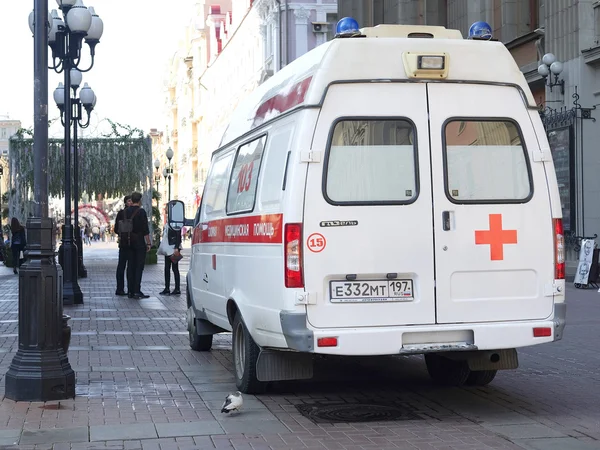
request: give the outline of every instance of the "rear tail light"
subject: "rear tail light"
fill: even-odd
[[[285,253],[285,286],[288,288],[304,288],[302,269],[302,256],[301,252],[302,242],[302,225],[300,224],[290,223],[285,225],[285,239],[284,243]]]
[[[565,279],[565,244],[563,226],[562,219],[553,219],[554,225],[554,239],[555,247],[554,251],[555,257],[555,279]]]
[[[338,341],[337,337],[325,337],[323,338],[318,338],[317,342],[317,346],[320,347],[335,347],[338,345]]]
[[[539,327],[533,329],[533,333],[534,337],[548,337],[552,336],[552,329],[549,327]]]

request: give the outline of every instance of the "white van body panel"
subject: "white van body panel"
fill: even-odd
[[[194,232],[188,290],[196,317],[226,330],[232,330],[231,305],[238,309],[253,339],[261,348],[344,355],[376,355],[425,352],[437,345],[448,348],[509,349],[549,342],[561,337],[565,309],[555,307],[564,301],[564,280],[554,280],[554,219],[561,219],[560,199],[548,142],[527,82],[507,49],[501,43],[451,39],[366,38],[335,39],[298,58],[257,88],[237,107],[213,157]],[[349,206],[328,202],[324,195],[324,177],[330,140],[336,121],[348,118],[406,120],[415,126],[416,189],[405,188],[405,200],[393,204]],[[451,201],[446,192],[443,129],[448,118],[507,120],[517,124],[527,153],[526,165],[533,185],[533,195],[521,202],[472,204]],[[330,280],[412,280],[412,297],[378,302],[331,302]],[[251,209],[232,213],[226,210],[230,187],[236,183],[236,155],[241,148],[263,138],[265,143],[260,164],[250,170],[257,190]],[[303,288],[285,288],[284,232],[286,224],[302,224]],[[404,53],[446,54],[447,76],[443,80],[411,79],[403,62]],[[502,230],[516,231],[516,244],[502,244],[502,259],[491,259],[491,244],[476,244],[476,231],[490,231],[490,215],[502,215]],[[317,232],[325,238],[322,252],[310,250],[308,239]],[[336,347],[319,347],[318,338],[338,338]],[[550,327],[550,336],[534,337],[532,328]],[[359,222],[349,226],[321,225],[338,221]],[[366,34],[387,36],[394,31],[388,28]],[[444,213],[450,213],[450,230],[444,230]],[[301,345],[292,337],[301,335],[311,342]],[[222,205],[215,210],[210,207],[217,199]],[[285,319],[294,316],[293,330]],[[318,249],[321,241],[315,240],[310,247]]]
[[[225,330],[230,330],[231,326],[227,311],[228,301],[233,300],[244,317],[246,325],[253,330],[253,336],[258,345],[281,348],[286,346],[279,315],[282,309],[292,311],[299,308],[304,312],[304,307],[295,305],[296,294],[283,286],[283,249],[282,245],[283,217],[289,222],[302,222],[303,187],[305,183],[307,166],[299,161],[301,150],[308,149],[319,111],[312,109],[299,111],[263,128],[257,133],[249,135],[244,142],[252,142],[261,137],[267,138],[259,172],[254,211],[249,213],[227,215],[224,209],[207,213],[202,210],[193,243],[192,276],[189,281],[195,306],[204,313],[209,321]],[[227,159],[227,171],[231,172],[237,145],[219,152],[213,159],[204,194],[209,199],[212,194],[211,183],[215,169],[223,159]],[[228,196],[227,189],[222,187],[221,196]]]

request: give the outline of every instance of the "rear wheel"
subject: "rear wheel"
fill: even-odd
[[[266,387],[266,382],[259,381],[256,376],[256,366],[260,350],[252,338],[242,319],[240,312],[238,310],[233,323],[232,346],[234,371],[237,388],[243,393],[252,394],[261,393],[265,391]]]
[[[446,386],[462,386],[467,380],[471,372],[466,361],[451,360],[435,353],[425,354],[425,360],[428,372],[431,378],[438,384]]]
[[[485,386],[489,384],[495,377],[497,373],[497,370],[485,370],[481,371],[471,371],[466,381],[466,384],[472,386]]]

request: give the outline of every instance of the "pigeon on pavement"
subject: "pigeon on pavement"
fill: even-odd
[[[239,411],[243,404],[243,400],[242,395],[240,391],[236,391],[236,392],[227,396],[225,401],[222,407],[221,412],[227,414],[232,411]]]

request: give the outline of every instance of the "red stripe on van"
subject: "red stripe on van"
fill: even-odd
[[[208,228],[202,232],[202,223],[194,230],[192,244],[216,242],[256,243],[279,244],[283,241],[282,234],[283,214],[272,214],[268,215],[249,216],[230,218],[212,221],[208,222]]]
[[[268,119],[271,119],[280,114],[304,103],[305,97],[312,80],[312,76],[310,76],[292,86],[291,88],[283,88],[282,90],[272,97],[263,102],[257,109],[253,122],[253,126],[256,126]]]

